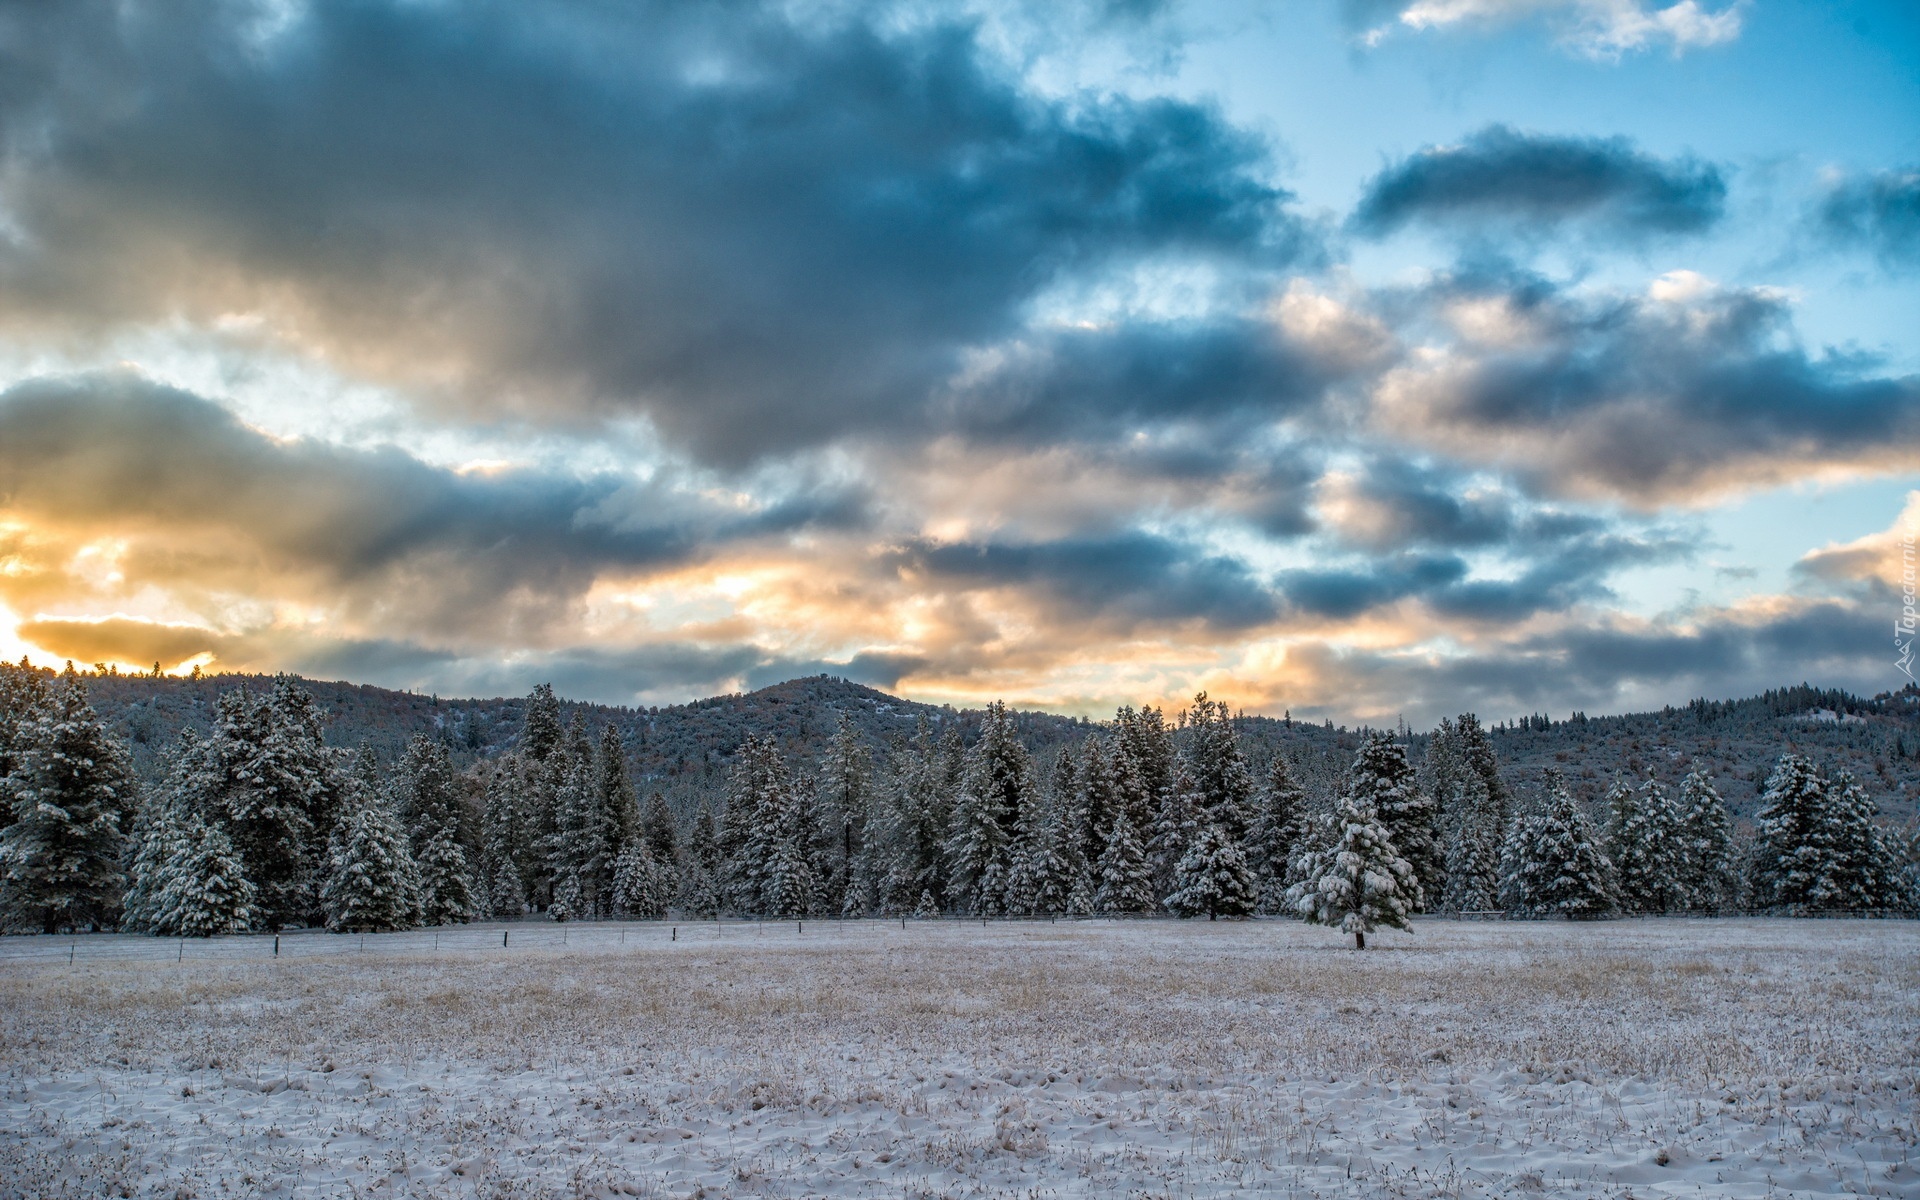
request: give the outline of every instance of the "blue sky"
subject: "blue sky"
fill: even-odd
[[[1087,714],[1209,690],[1249,709],[1359,719],[1620,710],[1807,680],[1873,692],[1908,682],[1894,667],[1902,537],[1920,508],[1920,134],[1920,16],[1897,5],[1612,0],[972,3],[501,4],[210,2],[0,7],[0,653],[171,669],[288,670],[459,694],[517,693],[544,679],[581,698],[658,704],[825,670],[933,701],[1010,700]]]

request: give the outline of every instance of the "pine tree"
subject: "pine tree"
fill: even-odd
[[[1105,850],[1114,812],[1127,804],[1115,769],[1114,752],[1109,750],[1107,740],[1097,734],[1089,734],[1082,744],[1077,761],[1075,819],[1080,835],[1079,858],[1097,887],[1098,863]]]
[[[1350,794],[1342,799],[1335,818],[1337,840],[1330,847],[1309,852],[1303,864],[1302,879],[1289,890],[1289,898],[1308,923],[1338,926],[1354,935],[1356,948],[1365,949],[1365,934],[1381,925],[1411,931],[1410,915],[1423,901],[1415,870],[1398,852],[1376,814]]]
[[[590,744],[585,746],[569,746],[565,773],[556,796],[557,828],[549,843],[549,867],[557,888],[564,879],[573,891],[569,897],[569,919],[591,919],[599,914],[607,901],[613,857],[607,851],[604,815],[595,786],[595,773]]]
[[[0,920],[10,927],[55,932],[60,928],[101,927],[116,917],[124,878],[120,865],[127,833],[136,805],[136,782],[128,754],[105,730],[89,703],[84,685],[71,666],[34,715],[18,724],[11,772],[0,783],[0,798],[13,819],[0,833]]]
[[[657,919],[666,915],[671,888],[671,877],[667,867],[654,857],[651,842],[642,834],[629,839],[617,860],[612,888],[612,909],[616,916],[628,918]]]
[[[618,728],[610,722],[604,723],[594,760],[595,783],[594,788],[599,813],[597,822],[599,841],[595,848],[595,857],[599,862],[600,887],[610,891],[615,861],[622,847],[645,826],[628,779],[626,749]],[[655,859],[671,863],[674,859],[671,816],[669,813],[665,832],[669,840],[666,846],[654,845]]]
[[[1269,767],[1267,780],[1248,832],[1248,859],[1255,876],[1260,912],[1278,912],[1285,908],[1285,891],[1290,882],[1289,863],[1306,836],[1306,796],[1283,755],[1276,752]]]
[[[679,905],[691,916],[708,917],[717,915],[722,907],[720,888],[721,857],[714,811],[704,797],[690,829],[687,850],[678,889]]]
[[[648,840],[650,854],[657,863],[670,864],[679,862],[679,840],[674,816],[663,795],[656,791],[651,793],[639,823],[639,832]],[[712,812],[709,808],[708,815],[710,821]]]
[[[1794,752],[1782,756],[1767,780],[1760,802],[1753,859],[1751,886],[1757,907],[1817,908],[1826,882],[1840,872],[1839,855],[1831,840],[1831,827],[1826,817],[1828,785],[1812,762]]]
[[[184,810],[175,852],[166,864],[148,927],[155,935],[173,937],[207,937],[244,931],[256,921],[255,890],[245,874],[244,864],[232,842],[220,827],[204,823],[196,812]]]
[[[1255,785],[1225,703],[1211,700],[1205,691],[1198,693],[1185,721],[1186,743],[1178,756],[1180,777],[1184,778],[1192,818],[1197,824],[1216,824],[1229,841],[1237,845],[1245,840],[1254,805]]]
[[[1165,899],[1165,906],[1176,915],[1184,918],[1205,914],[1211,921],[1221,916],[1237,917],[1252,913],[1257,897],[1255,882],[1240,850],[1219,823],[1207,822],[1198,828],[1176,870],[1176,890]]]
[[[1829,783],[1825,806],[1826,840],[1835,850],[1836,870],[1815,889],[1814,903],[1818,908],[1851,909],[1903,908],[1905,898],[1899,860],[1890,838],[1876,826],[1877,805],[1850,772],[1842,771]]]
[[[411,927],[418,914],[420,894],[418,875],[406,835],[387,797],[356,779],[348,800],[352,812],[338,838],[322,894],[327,928],[336,932],[382,932]]]
[[[872,757],[850,716],[842,711],[821,762],[818,792],[821,803],[820,829],[825,838],[818,864],[823,901],[830,909],[848,914],[866,913],[875,905],[875,880],[866,867],[869,857],[863,852],[872,805]]]
[[[1159,906],[1153,883],[1153,874],[1144,842],[1137,829],[1131,807],[1123,804],[1111,809],[1104,847],[1097,866],[1098,884],[1093,900],[1095,910],[1102,913],[1123,914],[1151,912]]]
[[[1401,855],[1412,865],[1424,893],[1439,887],[1445,873],[1436,841],[1436,815],[1432,801],[1419,787],[1404,748],[1389,733],[1374,730],[1363,743],[1349,772],[1348,788],[1376,813]]]
[[[536,686],[525,702],[523,729],[519,743],[526,756],[536,762],[544,762],[561,747],[564,736],[561,707],[550,684],[543,683]]]
[[[456,778],[445,746],[417,733],[409,742],[394,779],[394,806],[409,834],[409,852],[416,866],[417,914],[419,922],[428,926],[470,921],[475,907],[473,883],[465,851],[458,841],[459,813]]]
[[[1684,905],[1683,882],[1688,872],[1678,814],[1665,788],[1650,776],[1637,791],[1618,781],[1607,796],[1609,819],[1606,836],[1607,853],[1615,868],[1616,886],[1622,905],[1630,911],[1660,913]]]
[[[952,826],[945,848],[951,874],[947,893],[979,916],[999,913],[1003,900],[1020,818],[1034,792],[1031,758],[1018,737],[1003,702],[995,701],[987,708],[979,740],[967,755],[964,779],[953,810]]]
[[[1503,856],[1503,894],[1509,909],[1532,915],[1561,914],[1570,917],[1600,917],[1618,906],[1613,884],[1614,867],[1596,841],[1592,827],[1560,777],[1554,772],[1548,779],[1548,805],[1543,812],[1517,819],[1510,833]]]
[[[1154,820],[1149,847],[1149,857],[1157,892],[1162,896],[1178,889],[1176,878],[1178,866],[1199,826],[1198,809],[1200,798],[1191,779],[1182,770],[1162,795]]]
[[[1685,906],[1696,911],[1717,911],[1733,904],[1736,883],[1733,869],[1731,824],[1727,808],[1711,781],[1695,770],[1683,780],[1679,801],[1679,835],[1682,840],[1686,869],[1681,885]]]
[[[788,781],[782,766],[778,787],[763,810],[768,818],[768,848],[763,895],[764,910],[770,917],[805,917],[815,909],[819,884],[810,851],[811,797]]]
[[[486,911],[494,917],[516,917],[527,911],[527,896],[516,851],[522,841],[519,807],[516,802],[514,782],[518,769],[518,760],[510,756],[487,774],[483,839],[482,874],[484,880]]]
[[[1444,902],[1447,908],[1457,912],[1489,911],[1497,908],[1500,885],[1500,858],[1503,840],[1498,807],[1489,796],[1484,779],[1477,772],[1463,772],[1455,781],[1456,792],[1449,806],[1454,812],[1453,833],[1448,855]]]

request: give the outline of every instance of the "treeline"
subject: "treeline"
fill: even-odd
[[[1878,824],[1875,804],[1859,781],[1789,753],[1777,762],[1753,834],[1737,839],[1726,805],[1704,773],[1689,774],[1675,796],[1657,779],[1615,783],[1596,823],[1554,771],[1531,801],[1509,791],[1487,731],[1471,713],[1440,724],[1415,764],[1403,734],[1369,731],[1331,789],[1302,785],[1325,765],[1277,752],[1257,774],[1229,709],[1203,694],[1172,720],[1156,708],[1126,709],[1038,761],[1004,704],[989,705],[975,730],[928,724],[878,754],[845,713],[813,762],[791,762],[772,738],[751,733],[733,756],[726,788],[677,818],[657,793],[638,804],[621,733],[612,723],[595,730],[543,685],[527,698],[515,748],[456,772],[444,742],[419,735],[385,768],[370,751],[328,747],[313,697],[288,677],[257,694],[238,688],[222,693],[208,731],[181,737],[164,780],[143,796],[122,748],[92,712],[82,676],[0,667],[0,784],[8,820],[0,835],[0,918],[13,929],[121,928],[184,936],[299,925],[370,931],[542,912],[555,919],[708,916],[1170,914],[1213,918],[1286,913],[1364,933],[1421,911],[1508,911],[1590,917],[1622,912],[1920,908],[1913,847]]]

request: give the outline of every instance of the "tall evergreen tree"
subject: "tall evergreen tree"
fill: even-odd
[[[628,840],[616,862],[611,895],[611,907],[614,915],[625,918],[654,919],[666,916],[674,889],[674,877],[670,866],[654,857],[651,842],[644,836],[637,834]]]
[[[681,908],[691,916],[708,917],[717,915],[722,908],[721,879],[722,861],[715,815],[710,804],[704,798],[689,831],[688,844],[679,885],[678,895]]]
[[[611,887],[612,863],[629,840],[642,831],[644,822],[628,777],[626,748],[618,727],[608,721],[603,726],[594,759],[595,793],[599,810],[599,826],[601,841],[596,850],[603,863],[603,886]],[[654,845],[655,858],[670,863],[675,860],[671,843],[664,847]],[[671,837],[672,825],[669,813],[666,833]]]
[[[680,861],[679,839],[674,816],[661,792],[655,791],[650,794],[639,824],[639,833],[647,839],[651,856],[657,862],[671,864]]]
[[[1290,882],[1288,865],[1307,834],[1306,795],[1283,754],[1275,753],[1269,767],[1265,786],[1260,795],[1257,809],[1248,831],[1247,845],[1249,864],[1254,873],[1261,912],[1278,912],[1285,909],[1285,891]]]
[[[54,932],[61,928],[101,927],[116,918],[124,879],[121,867],[127,833],[137,804],[136,783],[129,755],[106,731],[93,710],[79,676],[70,668],[33,715],[18,725],[10,773],[0,781],[0,798],[13,820],[0,831],[0,918],[7,926]]]
[[[1689,772],[1682,784],[1679,800],[1679,835],[1682,840],[1685,871],[1681,884],[1685,906],[1696,911],[1716,911],[1734,904],[1736,884],[1732,853],[1732,828],[1726,804],[1708,778],[1698,771]]]
[[[416,915],[423,925],[459,924],[471,919],[476,906],[471,873],[464,848],[458,840],[460,809],[455,774],[445,745],[418,733],[409,742],[394,778],[393,805],[409,835],[409,852],[415,865]]]
[[[254,909],[255,889],[246,876],[244,864],[230,838],[221,827],[204,822],[197,811],[184,807],[179,810],[180,827],[174,841],[174,852],[166,862],[147,928],[156,935],[172,937],[207,937],[244,931],[257,920]]]
[[[1548,780],[1548,802],[1545,811],[1516,819],[1503,853],[1503,896],[1508,909],[1532,915],[1560,914],[1569,917],[1597,917],[1613,910],[1618,903],[1613,884],[1613,865],[1599,846],[1590,823],[1557,773],[1551,773]]]
[[[1445,907],[1457,912],[1489,911],[1497,908],[1500,888],[1500,859],[1503,843],[1499,806],[1490,798],[1483,776],[1468,770],[1459,775],[1452,785],[1457,789],[1449,805],[1453,813],[1453,830],[1448,853],[1444,901]]]
[[[383,932],[411,927],[418,915],[420,895],[418,876],[406,835],[387,797],[378,791],[355,787],[349,799],[350,814],[339,837],[322,894],[327,927],[336,932]]]
[[[1421,790],[1403,747],[1386,731],[1372,731],[1363,742],[1350,769],[1347,787],[1353,795],[1376,813],[1402,857],[1412,866],[1425,894],[1440,885],[1445,871],[1436,838],[1436,814],[1430,797]]]
[[[1003,701],[990,703],[982,723],[981,738],[967,755],[965,774],[954,808],[946,850],[951,873],[947,892],[976,915],[993,915],[1001,910],[1020,818],[1035,791],[1030,755],[1018,737]]]
[[[482,863],[486,912],[495,917],[518,917],[527,910],[527,895],[518,853],[523,841],[515,780],[519,766],[517,758],[510,756],[492,768],[486,776]]]
[[[1255,785],[1226,704],[1210,699],[1205,691],[1197,694],[1185,722],[1185,744],[1178,756],[1180,777],[1184,777],[1193,821],[1217,825],[1231,843],[1244,843],[1254,807]]]
[[[1877,806],[1852,773],[1841,770],[1828,785],[1825,809],[1826,834],[1823,839],[1834,848],[1836,868],[1817,890],[1814,902],[1817,907],[1837,909],[1904,908],[1906,898],[1899,857],[1889,836],[1876,826]]]
[[[1636,790],[1618,781],[1608,793],[1607,853],[1615,869],[1616,886],[1622,905],[1630,911],[1660,913],[1684,906],[1684,881],[1688,871],[1678,812],[1664,786],[1651,776]]]
[[[1840,872],[1839,852],[1832,842],[1832,827],[1827,818],[1827,782],[1812,762],[1795,752],[1781,756],[1766,783],[1759,807],[1750,885],[1757,907],[1818,908],[1828,890],[1827,882]]]
[[[820,764],[819,796],[822,843],[818,864],[823,901],[834,910],[850,914],[867,912],[875,905],[875,880],[865,866],[869,858],[863,852],[872,805],[872,756],[849,714],[841,712]]]
[[[544,762],[560,749],[564,738],[564,730],[561,707],[550,684],[543,683],[536,686],[525,702],[523,728],[519,744],[522,751],[535,762]]]
[[[1153,874],[1145,842],[1136,824],[1132,808],[1122,803],[1110,809],[1105,844],[1097,864],[1098,883],[1093,899],[1095,911],[1112,914],[1132,914],[1152,912],[1159,907],[1159,898],[1153,887]]]
[[[1191,840],[1176,870],[1175,889],[1163,902],[1170,911],[1182,918],[1205,915],[1212,921],[1221,916],[1237,917],[1252,913],[1257,897],[1254,879],[1239,848],[1218,823],[1210,821],[1201,825]]]
[[[1336,840],[1330,846],[1307,853],[1299,881],[1289,891],[1289,898],[1308,923],[1336,926],[1354,935],[1356,948],[1364,950],[1366,933],[1383,926],[1411,931],[1410,914],[1423,903],[1419,882],[1411,865],[1397,852],[1385,827],[1364,800],[1349,794],[1343,798],[1336,812]]]

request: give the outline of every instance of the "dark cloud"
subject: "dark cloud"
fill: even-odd
[[[1920,267],[1920,167],[1846,178],[1832,188],[1818,207],[1814,218],[1822,231],[1831,241],[1865,247],[1890,268]]]
[[[1148,533],[1130,532],[1107,537],[1030,543],[917,543],[902,547],[891,559],[896,569],[935,586],[1013,587],[1044,597],[1074,620],[1094,620],[1126,627],[1195,622],[1223,631],[1246,629],[1272,620],[1278,612],[1273,594],[1243,562]]]
[[[135,576],[218,587],[226,570],[245,591],[260,586],[264,575],[313,587],[398,627],[421,629],[445,622],[469,635],[518,623],[522,637],[538,632],[523,623],[559,613],[605,571],[641,570],[690,560],[725,543],[813,526],[838,527],[856,519],[858,504],[841,494],[803,495],[756,510],[712,509],[667,490],[612,476],[577,477],[526,470],[463,474],[426,464],[396,449],[355,450],[312,441],[269,439],[205,399],[126,374],[26,382],[0,394],[0,506],[40,527],[131,537],[127,568]]]
[[[1463,303],[1498,305],[1516,332],[1507,340],[1465,340],[1445,359],[1390,374],[1378,395],[1380,419],[1395,434],[1446,448],[1464,461],[1498,464],[1544,493],[1599,493],[1644,502],[1698,499],[1731,485],[1752,486],[1795,477],[1819,466],[1847,463],[1884,469],[1920,463],[1920,377],[1874,375],[1872,362],[1840,355],[1813,356],[1794,343],[1787,300],[1772,289],[1720,288],[1694,276],[1667,276],[1646,295],[1592,294],[1559,289],[1534,276],[1453,276],[1419,300],[1439,314]]]
[[[861,17],[792,19],[781,5],[414,3],[362,0],[294,7],[283,25],[238,4],[123,5],[12,6],[0,19],[0,193],[19,235],[0,246],[0,317],[17,328],[261,312],[271,331],[349,371],[402,381],[460,404],[512,405],[541,415],[643,413],[703,454],[730,463],[855,433],[909,427],[967,349],[1017,332],[1035,295],[1062,280],[1150,258],[1206,256],[1238,269],[1290,262],[1307,237],[1267,178],[1264,146],[1206,107],[1166,100],[1038,99],[980,48],[969,27]]]
[[[1633,237],[1699,232],[1720,219],[1726,194],[1726,184],[1718,168],[1691,158],[1663,159],[1641,152],[1629,139],[1564,137],[1529,133],[1494,124],[1469,136],[1462,145],[1428,147],[1371,179],[1350,223],[1360,233],[1378,237],[1413,223],[1466,226],[1483,231],[1510,232],[1518,225],[1544,231],[1574,220],[1589,221],[1612,235]]]

